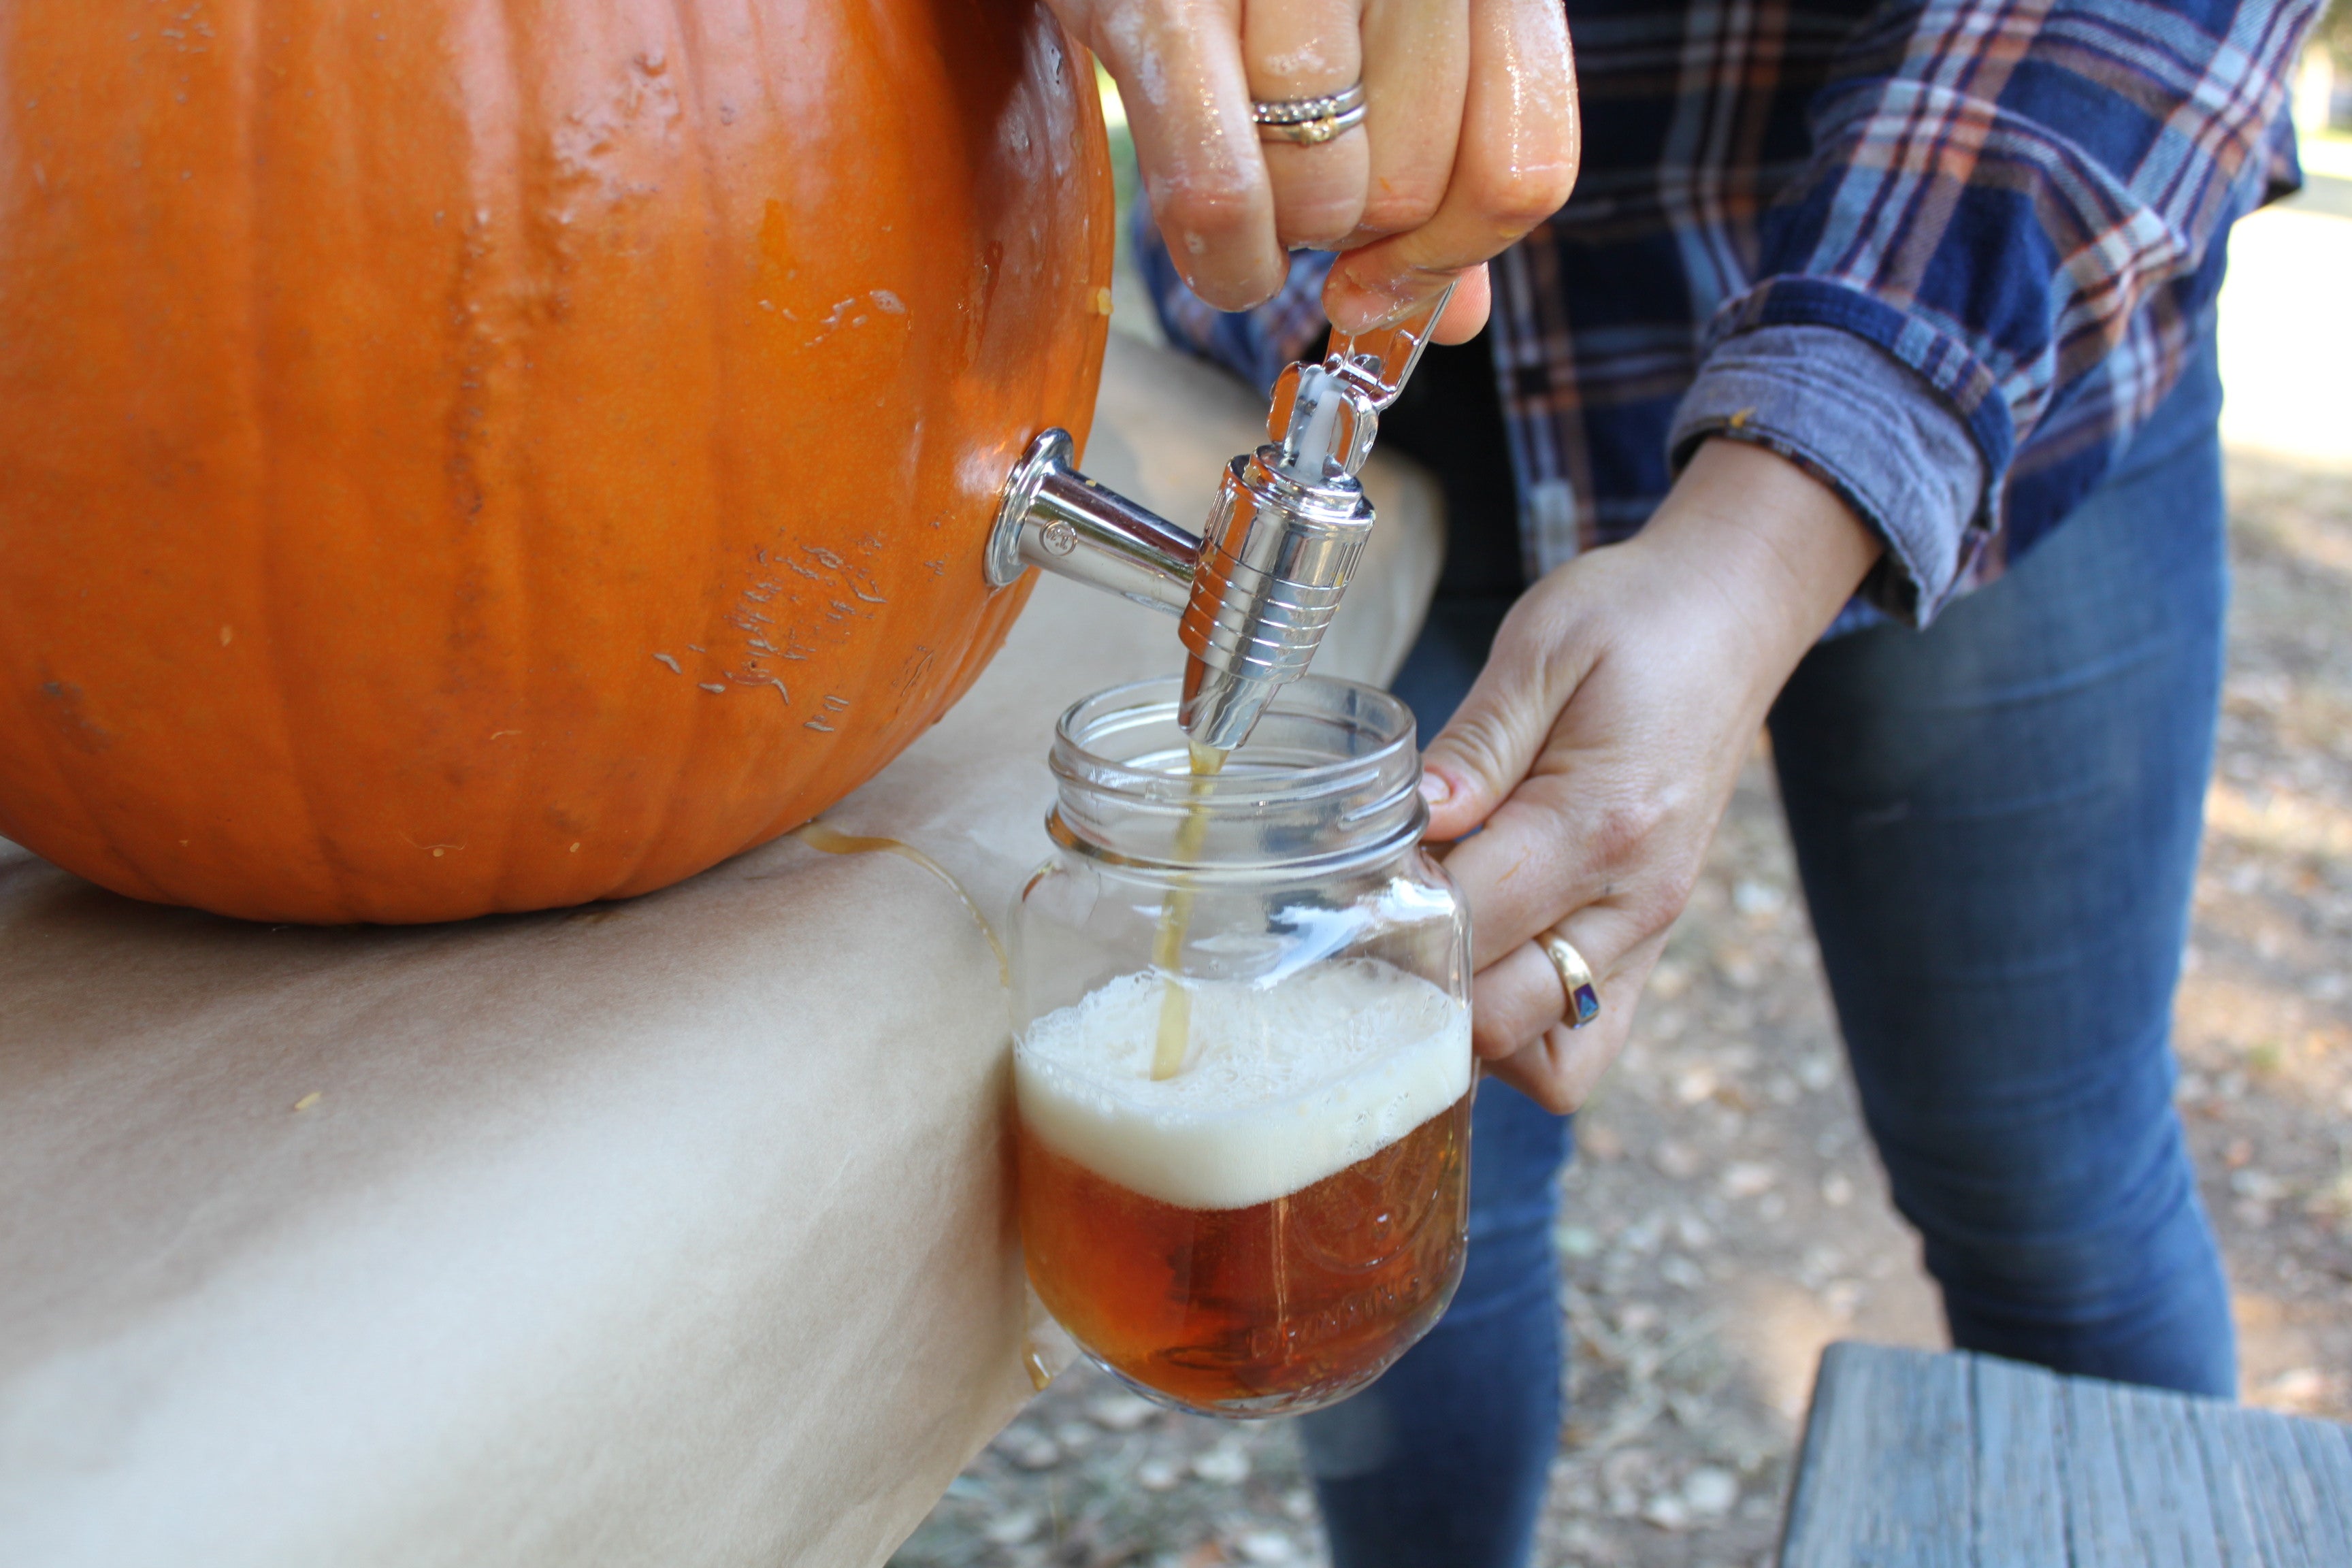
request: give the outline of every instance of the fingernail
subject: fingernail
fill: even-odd
[[[1452,798],[1454,792],[1452,784],[1439,773],[1424,772],[1419,785],[1420,794],[1424,802],[1433,808],[1444,805]]]
[[[1336,330],[1355,336],[1369,333],[1411,314],[1414,301],[1401,299],[1384,289],[1368,289],[1349,281],[1345,289],[1327,302],[1327,311]]]
[[[1326,302],[1327,313],[1334,329],[1344,334],[1361,334],[1375,326],[1385,312],[1385,308],[1351,286],[1329,297]]]
[[[1334,326],[1345,333],[1361,334],[1408,318],[1445,289],[1452,279],[1416,273],[1402,277],[1390,276],[1369,281],[1354,270],[1342,268],[1333,273],[1338,290],[1326,296],[1326,310]]]

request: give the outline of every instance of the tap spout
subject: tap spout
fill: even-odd
[[[1332,461],[1316,479],[1304,482],[1284,465],[1282,449],[1271,444],[1231,461],[1211,514],[1179,636],[1188,656],[1180,722],[1194,743],[1222,752],[1239,746],[1279,689],[1306,671],[1337,609],[1374,523],[1374,510],[1354,477]]]
[[[1320,364],[1292,364],[1276,381],[1265,444],[1230,461],[1202,536],[1196,536],[1076,472],[1071,436],[1055,427],[1037,436],[1006,481],[984,561],[989,582],[1006,587],[1032,564],[1180,616],[1179,639],[1187,658],[1180,722],[1193,743],[1223,752],[1240,745],[1282,687],[1307,670],[1339,605],[1372,528],[1375,513],[1357,478],[1376,437],[1380,413],[1394,403],[1452,293],[1450,289],[1405,318],[1363,334],[1338,335]]]
[[[984,565],[992,586],[1009,586],[1030,565],[1118,594],[1133,602],[1180,616],[1190,603],[1202,540],[1186,530],[1087,478],[1073,467],[1074,443],[1069,432],[1055,426],[1036,436],[1006,481]]]
[[[1372,449],[1381,413],[1394,404],[1451,296],[1452,287],[1399,321],[1360,335],[1336,334],[1321,364],[1293,363],[1279,375],[1273,391],[1265,445],[1230,464],[1206,528],[1180,636],[1188,655],[1180,721],[1193,743],[1223,752],[1240,745],[1280,689],[1307,670],[1333,617],[1374,524],[1374,512],[1356,477]]]

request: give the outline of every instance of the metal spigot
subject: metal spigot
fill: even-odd
[[[990,583],[1003,587],[1032,564],[1181,616],[1180,640],[1188,655],[1180,721],[1192,742],[1223,751],[1240,745],[1279,689],[1306,671],[1336,610],[1376,517],[1356,478],[1376,438],[1379,415],[1399,396],[1451,289],[1396,323],[1360,335],[1337,335],[1320,364],[1292,363],[1276,379],[1266,444],[1231,459],[1200,537],[1085,478],[1072,467],[1073,439],[1058,427],[1037,436],[1007,480],[985,560]]]

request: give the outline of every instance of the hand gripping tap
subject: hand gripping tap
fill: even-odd
[[[1394,324],[1357,335],[1336,335],[1322,363],[1287,365],[1274,385],[1266,444],[1230,460],[1202,533],[1198,537],[1090,480],[1072,468],[1073,442],[1066,431],[1052,427],[1035,437],[1007,479],[984,563],[991,584],[1007,586],[1032,564],[1178,615],[1187,661],[1180,721],[1192,742],[1223,752],[1241,744],[1279,688],[1306,671],[1338,606],[1375,520],[1357,477],[1374,443],[1380,416],[1399,395],[1450,295],[1452,289]]]

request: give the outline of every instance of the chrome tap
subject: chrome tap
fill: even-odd
[[[1073,439],[1058,427],[1039,434],[1007,479],[985,559],[990,582],[1003,587],[1032,564],[1180,616],[1180,641],[1188,654],[1181,720],[1192,742],[1223,751],[1240,745],[1279,688],[1306,671],[1340,600],[1375,519],[1357,477],[1376,438],[1379,416],[1399,395],[1452,291],[1392,324],[1359,335],[1336,334],[1322,363],[1287,365],[1273,386],[1266,444],[1230,460],[1201,536],[1193,534],[1085,478],[1072,467]]]

